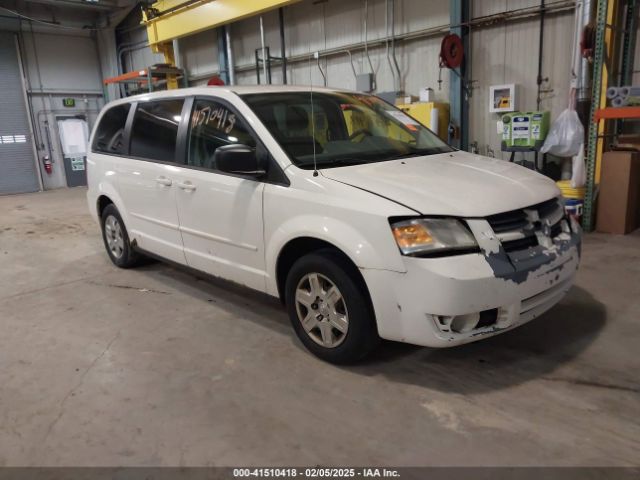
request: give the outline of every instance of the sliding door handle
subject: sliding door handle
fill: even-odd
[[[191,192],[196,190],[196,186],[190,182],[188,181],[184,181],[186,182],[181,182],[177,183],[178,187],[185,191],[190,192]]]
[[[171,186],[172,184],[172,180],[163,176],[161,176],[156,178],[156,182],[161,185],[167,186]]]

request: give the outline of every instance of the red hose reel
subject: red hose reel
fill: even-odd
[[[464,48],[462,40],[457,34],[450,33],[445,36],[442,41],[440,55],[440,66],[441,68],[445,67],[450,69],[454,69],[460,67],[464,59]]]

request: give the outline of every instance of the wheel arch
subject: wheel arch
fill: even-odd
[[[99,221],[106,205],[113,204],[120,214],[126,226],[130,224],[127,210],[124,207],[123,201],[114,185],[110,182],[100,182],[92,195],[92,203],[90,204],[94,210],[97,220]]]
[[[331,252],[337,256],[357,279],[370,302],[369,292],[364,278],[355,262],[342,249],[330,242],[322,239],[310,236],[302,236],[291,239],[280,249],[275,266],[277,293],[282,303],[284,303],[285,287],[287,276],[292,267],[296,261],[306,255],[317,252],[324,251]]]
[[[96,211],[99,219],[100,218],[101,218],[104,210],[109,204],[113,204],[115,205],[114,201],[107,195],[106,194],[103,194],[99,195],[96,201]]]

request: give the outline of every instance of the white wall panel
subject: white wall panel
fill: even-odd
[[[312,60],[293,63],[288,68],[289,83],[322,85],[323,80],[315,60],[311,58],[313,52],[361,43],[364,39],[364,1],[331,1],[317,4],[310,0],[286,8],[285,13],[286,56],[308,55]],[[397,56],[402,75],[404,90],[416,95],[420,87],[429,86],[437,90],[438,66],[439,38],[396,42]],[[448,2],[427,2],[416,0],[396,0],[396,35],[448,24]],[[257,17],[233,24],[234,51],[238,67],[254,64],[254,50],[260,47],[259,21]],[[321,60],[321,65],[326,74],[328,86],[355,89],[355,80],[348,54],[344,52]],[[370,55],[378,85],[378,91],[388,91],[394,88],[393,79],[384,47],[370,47]],[[368,40],[373,41],[385,37],[385,0],[370,0],[368,15]],[[280,47],[277,11],[264,14],[266,44],[271,47],[272,56],[280,56]],[[352,51],[354,68],[358,74],[371,71],[363,51]],[[256,77],[254,72],[244,72],[238,75],[238,82],[243,84],[256,83]],[[443,72],[442,90],[438,93],[444,101],[448,96],[448,72]],[[279,83],[281,76],[279,65],[272,65],[273,83]]]
[[[100,69],[95,40],[87,35],[70,35],[35,33],[36,34],[25,33],[23,37],[27,56],[27,67],[31,82],[32,89],[41,89],[36,64],[36,51],[39,65],[40,76],[42,80],[42,88],[49,90],[65,90],[102,92],[102,85],[100,75]]]
[[[470,111],[470,142],[477,141],[482,151],[486,151],[486,144],[495,151],[497,157],[508,158],[509,154],[500,152],[500,139],[496,132],[496,123],[499,118],[498,114],[489,113],[489,89],[490,85],[514,83],[518,85],[517,109],[522,110],[536,110],[539,27],[539,19],[535,18],[476,30],[472,32],[472,78],[474,85]],[[545,21],[545,30],[543,64],[543,77],[549,77],[549,82],[542,85],[544,90],[551,89],[554,91],[542,95],[541,110],[551,110],[553,120],[568,104],[570,75],[571,49],[574,32],[574,17],[572,12],[548,16]],[[531,6],[523,1],[516,8]],[[514,1],[507,1],[509,8],[513,8]],[[485,8],[484,12],[497,13]],[[483,4],[486,2],[478,2],[473,5]]]
[[[540,5],[540,0],[477,0],[471,2],[472,8],[472,18],[476,18],[489,15],[492,15],[506,11],[510,11],[520,9],[522,8],[535,7]]]
[[[122,43],[127,45],[122,49],[121,56],[124,68],[124,72],[127,72],[145,68],[151,65],[164,62],[164,56],[153,52],[149,47],[137,45],[141,44],[145,44],[148,40],[146,29],[142,28],[135,28],[122,37]]]
[[[39,156],[51,154],[54,166],[52,175],[43,174],[44,189],[60,188],[66,186],[60,143],[55,119],[59,115],[85,115],[91,128],[103,103],[101,95],[102,91],[101,69],[98,59],[96,40],[82,31],[74,31],[72,35],[67,31],[51,33],[36,30],[33,34],[30,30],[23,29],[21,51],[26,68],[25,75],[29,86],[32,92],[31,101],[38,152]],[[62,99],[67,97],[74,98],[76,102],[75,108],[67,108],[63,106]],[[45,134],[48,129],[49,137]],[[40,92],[41,87],[45,93]]]
[[[212,29],[192,36],[179,39],[179,47],[182,58],[183,66],[189,76],[194,77],[215,73],[219,71],[218,56],[218,46],[217,41],[218,35],[216,30]]]

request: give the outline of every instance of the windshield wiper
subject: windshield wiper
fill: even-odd
[[[369,158],[365,155],[356,157],[344,157],[325,160],[325,161],[317,161],[317,168],[328,168],[344,166],[350,166],[364,164],[375,163],[404,158],[444,153],[440,148],[434,148],[430,149],[425,149],[417,151],[401,153],[389,156],[385,156]],[[314,164],[305,164],[312,167]]]
[[[320,168],[339,166],[344,166],[357,165],[365,163],[370,163],[371,161],[361,157],[348,157],[344,158],[340,158],[332,159],[324,161],[317,162],[317,167]]]
[[[386,160],[391,160],[414,157],[432,155],[441,153],[445,152],[438,148],[433,148],[431,149],[425,149],[417,151],[409,152],[402,153],[388,157]]]

